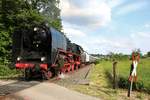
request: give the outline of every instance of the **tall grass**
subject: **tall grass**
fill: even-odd
[[[15,69],[11,69],[6,65],[4,65],[0,64],[0,79],[4,79],[7,78],[5,79],[13,77],[21,73]]]

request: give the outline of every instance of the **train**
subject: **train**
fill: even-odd
[[[49,27],[45,25],[35,25],[28,29],[17,29],[13,34],[12,38],[13,42],[12,49],[12,57],[15,68],[24,71],[24,77],[27,81],[28,80],[35,76],[39,76],[43,78],[44,79],[49,79],[54,76],[58,75],[59,73],[63,73],[73,71],[79,68],[80,68],[81,64],[93,62],[95,59],[93,58],[86,52],[84,50],[80,45],[71,42],[64,33],[61,32],[52,27]]]

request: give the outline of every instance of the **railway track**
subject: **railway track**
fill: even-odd
[[[16,80],[0,80],[0,99],[7,96],[12,95],[10,94],[15,93],[26,89],[34,86],[39,84],[43,82],[48,82],[57,84],[61,86],[67,87],[72,85],[73,84],[79,84],[81,81],[81,83],[83,82],[84,83],[83,79],[84,80],[86,80],[88,77],[89,72],[93,65],[88,65],[86,66],[74,71],[75,72],[72,72],[64,74],[64,78],[60,79],[59,79],[56,77],[51,79],[47,81],[38,80],[34,81],[32,79],[32,81]]]
[[[65,74],[63,79],[54,81],[53,82],[59,85],[66,87],[68,87],[72,85],[79,84],[89,84],[89,80],[88,79],[91,68],[95,65],[93,64],[89,64],[91,65],[88,65],[85,67],[79,69],[78,71],[72,72]]]

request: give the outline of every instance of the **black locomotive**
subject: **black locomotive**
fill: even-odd
[[[50,28],[44,25],[41,25],[37,26],[33,26],[32,28],[28,29],[20,29],[15,31],[13,35],[13,47],[12,51],[13,57],[12,57],[16,68],[25,70],[25,78],[28,79],[32,77],[33,76],[37,76],[37,75],[41,76],[46,79],[48,79],[54,75],[56,75],[59,73],[63,73],[67,71],[74,71],[74,69],[78,69],[82,62],[85,62],[85,55],[83,58],[84,52],[84,51],[82,47],[74,43],[71,43],[69,39],[62,33],[51,27]]]

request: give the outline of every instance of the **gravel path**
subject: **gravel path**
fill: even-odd
[[[42,82],[44,83],[41,83],[30,88],[28,88],[24,90],[14,93],[10,95],[6,96],[2,98],[0,96],[0,99],[5,100],[100,100],[100,99],[79,93],[68,89],[53,83],[46,82]]]
[[[89,84],[88,76],[90,72],[90,69],[95,66],[92,64],[90,65],[88,65],[79,69],[79,70],[65,74],[64,73],[64,78],[60,79],[61,80],[52,81],[52,82],[65,87],[68,87],[72,85],[79,84]]]

